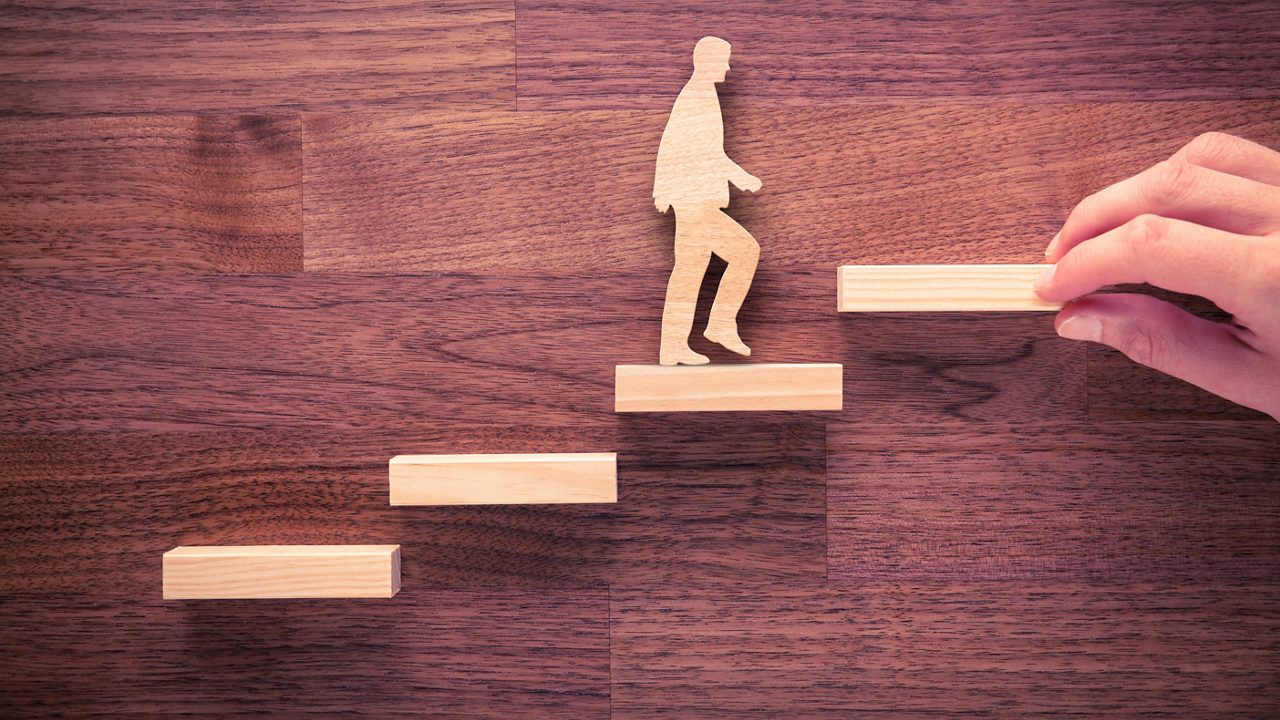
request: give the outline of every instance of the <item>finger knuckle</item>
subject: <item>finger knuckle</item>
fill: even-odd
[[[1122,230],[1122,237],[1124,245],[1132,252],[1150,253],[1167,237],[1169,226],[1168,220],[1160,216],[1152,214],[1142,214],[1125,224]]]
[[[1238,142],[1237,138],[1226,133],[1215,131],[1201,133],[1184,147],[1182,153],[1183,158],[1189,163],[1202,166],[1211,165],[1230,154]]]
[[[1157,164],[1149,172],[1144,188],[1147,199],[1158,207],[1166,206],[1176,203],[1190,192],[1195,181],[1194,170],[1190,164],[1183,159],[1175,157]]]

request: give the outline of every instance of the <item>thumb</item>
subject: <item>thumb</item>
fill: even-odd
[[[1115,348],[1136,362],[1181,379],[1239,404],[1252,405],[1250,397],[1265,375],[1259,353],[1244,340],[1237,328],[1196,317],[1171,304],[1147,295],[1105,294],[1089,296],[1066,307],[1057,317],[1055,326],[1059,335],[1066,338],[1096,342]]]

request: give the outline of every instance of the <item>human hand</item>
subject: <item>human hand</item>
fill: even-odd
[[[669,210],[671,206],[670,202],[660,198],[655,197],[654,201],[656,209],[661,213],[664,214]]]
[[[1230,324],[1215,323],[1192,315],[1168,303],[1146,295],[1124,294],[1089,295],[1064,307],[1054,323],[1061,337],[1097,342],[1116,348],[1133,360],[1189,382],[1232,401],[1262,411],[1280,421],[1280,152],[1219,132],[1197,137],[1167,160],[1083,199],[1073,210],[1045,253],[1053,265],[1036,283],[1036,291],[1047,300],[1066,302],[1112,284],[1141,283],[1207,298],[1234,317]]]
[[[747,192],[754,193],[760,190],[762,186],[762,182],[758,177],[748,174],[743,179],[743,183],[739,185],[739,188]]]

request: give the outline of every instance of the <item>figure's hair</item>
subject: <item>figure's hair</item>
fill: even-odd
[[[695,67],[707,61],[713,62],[726,60],[730,54],[730,44],[724,40],[710,35],[699,40],[694,48],[693,57]]]

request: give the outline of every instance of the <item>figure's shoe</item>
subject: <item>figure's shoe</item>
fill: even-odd
[[[750,357],[751,350],[740,338],[737,331],[736,322],[717,325],[708,325],[703,334],[709,340],[716,343],[737,354]]]
[[[710,363],[709,358],[694,351],[687,347],[670,352],[664,351],[660,353],[660,364],[664,366],[685,365],[701,365]]]

